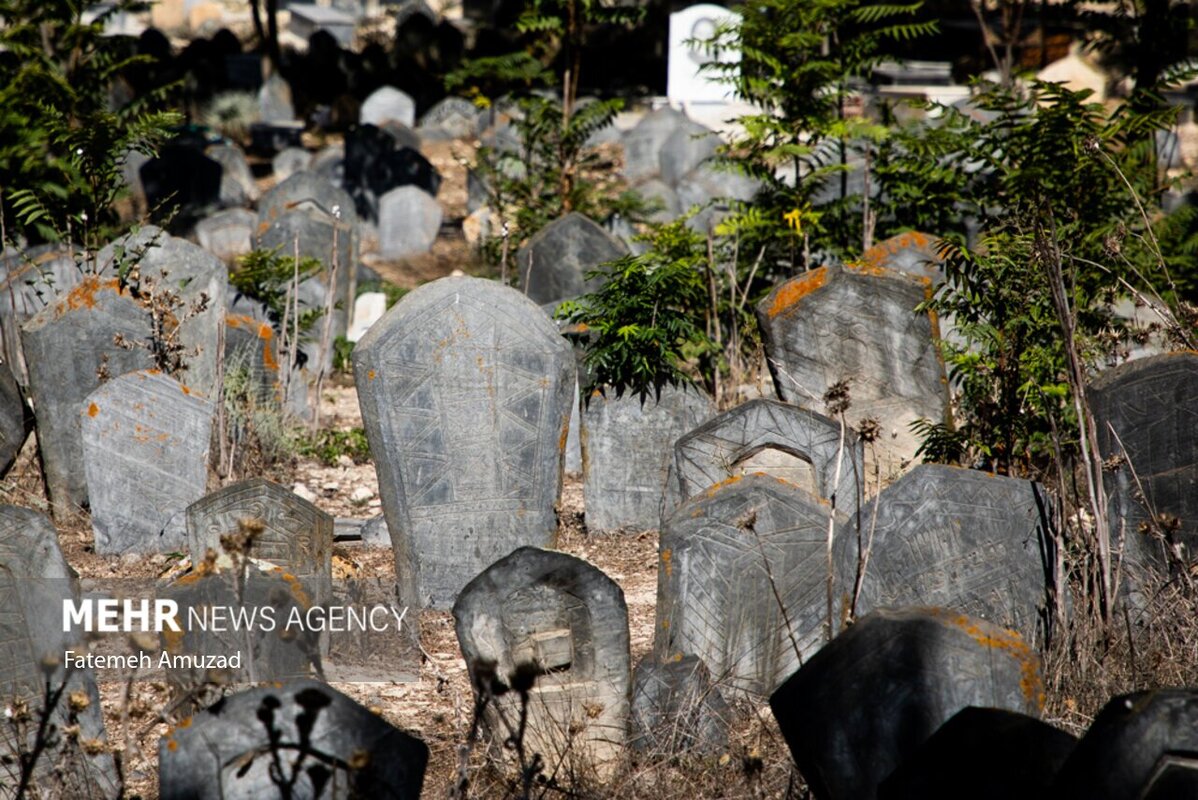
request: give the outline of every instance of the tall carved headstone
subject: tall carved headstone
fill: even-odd
[[[476,278],[445,278],[423,286],[406,295],[361,338],[354,351],[354,371],[365,428],[378,473],[381,498],[393,542],[402,600],[412,605],[448,608],[467,581],[520,544],[549,545],[556,532],[555,504],[560,494],[563,454],[575,377],[573,350],[541,310],[515,290]]]
[[[575,212],[558,219],[535,234],[517,253],[521,285],[528,296],[540,305],[572,298],[597,288],[599,284],[595,279],[586,279],[586,273],[604,263],[617,259],[626,253],[626,249],[621,243],[584,215]]]
[[[510,734],[499,717],[520,719],[522,689],[528,694],[525,748],[530,753],[540,753],[545,762],[603,777],[609,775],[621,753],[627,734],[631,664],[627,610],[622,589],[601,571],[585,561],[563,553],[524,546],[494,564],[465,587],[453,609],[458,639],[477,694],[487,693],[485,719],[500,742]]]
[[[214,408],[212,402],[195,393],[186,386],[156,370],[130,372],[101,385],[84,400],[80,409],[84,466],[97,554],[178,551],[186,542],[185,508],[204,495]]]
[[[909,231],[892,237],[874,245],[862,254],[861,262],[868,267],[876,269],[881,268],[927,278],[936,286],[944,281],[944,264],[938,252],[940,241],[937,237],[915,231]]]

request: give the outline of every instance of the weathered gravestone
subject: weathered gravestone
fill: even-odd
[[[436,199],[417,186],[402,186],[386,193],[379,200],[378,214],[380,240],[379,251],[384,258],[399,258],[426,253],[430,250],[440,230],[442,219],[442,209]]]
[[[227,314],[225,322],[225,378],[231,390],[235,391],[245,380],[244,395],[261,405],[280,401],[280,365],[277,341],[272,325],[264,319],[248,314]]]
[[[465,587],[453,608],[459,643],[488,726],[500,742],[513,733],[505,727],[522,716],[522,694],[527,694],[527,723],[524,747],[528,753],[539,753],[547,764],[561,765],[568,775],[593,772],[602,778],[610,774],[620,756],[627,734],[631,664],[627,610],[622,589],[601,571],[585,561],[563,553],[524,546],[494,564]]]
[[[66,600],[79,601],[75,578],[59,547],[57,530],[44,516],[32,510],[0,504],[0,703],[10,710],[0,735],[0,758],[4,758],[5,789],[15,789],[20,770],[15,759],[33,752],[37,744],[37,721],[44,708],[46,681],[57,690],[68,677],[61,665],[68,650],[86,651],[80,636],[62,630],[63,605]],[[118,794],[118,776],[111,754],[104,749],[88,754],[84,748],[104,744],[105,735],[99,696],[91,670],[82,669],[71,672],[67,689],[49,719],[59,730],[70,724],[78,724],[78,737],[56,736],[40,757],[32,777],[37,797],[58,798],[115,798]],[[18,700],[26,704],[32,720],[18,728],[12,711]],[[79,692],[89,701],[85,707],[68,714],[68,698]]]
[[[770,697],[770,705],[792,755],[814,795],[821,800],[874,800],[879,783],[912,754],[945,722],[966,706],[994,707],[1038,716],[1044,699],[1039,659],[1018,635],[978,619],[944,609],[910,608],[877,611],[860,619],[817,652]]]
[[[258,93],[259,117],[263,122],[270,123],[291,121],[295,118],[295,114],[290,86],[280,74],[274,73],[264,81]]]
[[[643,400],[634,394],[606,397],[596,389],[582,410],[581,419],[582,460],[587,528],[592,531],[614,530],[624,528],[646,530],[659,526],[672,445],[676,439],[711,416],[715,409],[710,399],[698,389],[666,386],[656,401],[651,394]]]
[[[361,125],[346,135],[345,154],[342,184],[354,199],[358,213],[364,219],[378,221],[380,217],[379,199],[394,189],[405,186],[416,186],[433,196],[437,195],[441,182],[441,176],[428,160],[418,151],[406,146],[399,145],[395,137],[379,128],[371,125]]]
[[[306,40],[319,31],[325,32],[334,38],[339,46],[348,48],[352,45],[356,23],[353,16],[336,8],[323,7],[312,4],[288,4],[290,13],[289,30],[297,36]]]
[[[359,120],[361,124],[379,125],[390,120],[399,121],[410,128],[415,126],[415,101],[403,91],[390,86],[384,86],[373,92],[363,103],[360,110]]]
[[[860,615],[876,608],[916,605],[951,608],[1030,635],[1034,633],[1045,609],[1055,560],[1050,518],[1051,501],[1039,486],[1029,481],[945,465],[919,464],[869,502],[861,511],[862,538],[846,537],[840,542],[845,563],[859,563],[859,550],[868,550],[868,561],[856,610]],[[852,574],[841,584],[844,592],[852,592]]]
[[[1175,800],[1198,797],[1198,694],[1195,690],[1177,688],[1139,692],[1112,698],[1095,719],[1057,775],[1049,793],[1044,796],[1066,800],[1115,800],[1121,798],[1136,798],[1140,800]]]
[[[1077,745],[1075,737],[1036,718],[1008,710],[970,706],[960,711],[946,722],[911,755],[905,759],[878,787],[878,800],[956,800],[967,797],[977,800],[1010,800],[1014,798],[1042,798],[1062,764]]]
[[[264,478],[250,478],[227,486],[192,503],[186,510],[187,544],[194,564],[203,561],[209,548],[218,553],[225,549],[221,537],[232,537],[237,552],[282,567],[287,574],[294,576],[317,603],[328,602],[332,592],[331,562],[334,526],[333,517],[283,487]],[[239,543],[252,533],[247,547]]]
[[[308,169],[313,161],[313,155],[303,148],[289,147],[276,154],[272,160],[272,171],[277,181],[282,182],[296,173]]]
[[[387,296],[381,292],[364,292],[355,299],[354,310],[349,330],[347,334],[347,339],[355,343],[361,339],[373,324],[383,317],[387,309]]]
[[[671,108],[667,107],[648,113],[631,129],[625,132],[622,138],[625,157],[624,168],[624,178],[633,182],[661,174],[661,154],[666,142],[675,131],[685,126],[689,121],[685,115]]]
[[[421,118],[418,130],[423,137],[433,139],[457,139],[472,138],[480,134],[480,111],[471,101],[460,97],[446,97],[430,108]]]
[[[381,499],[393,541],[402,600],[414,606],[449,607],[466,581],[521,544],[549,545],[556,532],[555,504],[560,494],[562,461],[575,375],[573,350],[542,311],[515,290],[484,280],[464,277],[439,279],[406,295],[356,344],[353,359],[364,425],[378,473]]]
[[[0,476],[5,475],[14,463],[33,426],[33,418],[29,411],[13,373],[7,363],[0,363]]]
[[[417,152],[421,151],[422,142],[419,134],[414,130],[401,122],[394,120],[390,120],[381,124],[377,127],[392,138],[398,147],[410,149]]]
[[[765,475],[749,475],[712,487],[679,508],[663,527],[660,541],[654,655],[660,662],[680,654],[694,654],[702,658],[720,685],[761,697],[772,691],[823,642],[828,621],[827,592],[827,543],[830,521],[834,537],[844,535],[847,519],[813,496],[784,481]],[[836,574],[843,573],[846,565],[837,565]],[[840,619],[839,600],[833,614]]]
[[[56,245],[46,245],[30,248],[23,252],[5,256],[0,263],[4,273],[0,277],[0,317],[6,321],[11,318],[16,320],[18,324],[25,321],[54,301],[57,296],[70,290],[83,277],[83,271],[72,256],[73,248]]]
[[[222,171],[219,193],[220,204],[227,207],[242,206],[259,199],[260,193],[251,171],[245,155],[238,146],[227,144],[208,146],[204,155],[220,164]]]
[[[825,416],[798,406],[765,399],[754,399],[716,416],[678,439],[674,445],[662,514],[663,523],[677,506],[704,489],[738,475],[762,472],[787,481],[821,498],[836,497],[838,509],[850,515],[856,512],[864,484],[864,462],[863,445],[855,432]]]
[[[237,258],[250,252],[253,248],[253,237],[257,221],[257,215],[248,209],[236,208],[218,212],[197,222],[194,231],[197,242],[204,249],[226,263],[232,262]]]
[[[887,477],[913,457],[919,442],[908,426],[918,418],[941,422],[947,414],[947,383],[937,343],[938,331],[934,314],[914,310],[931,295],[930,281],[885,270],[856,266],[828,266],[807,272],[776,287],[756,308],[775,385],[780,399],[801,404],[819,403],[832,386],[847,381],[850,403],[847,419],[859,430],[861,420],[872,419],[881,426],[877,447]]]
[[[867,267],[876,269],[880,268],[928,278],[935,287],[944,281],[944,262],[937,252],[941,241],[936,237],[916,231],[911,231],[894,236],[875,245],[864,252],[860,260]]]
[[[1092,383],[1087,393],[1093,410],[1102,458],[1119,462],[1117,468],[1103,473],[1109,499],[1110,535],[1113,541],[1124,540],[1129,558],[1141,566],[1162,560],[1161,528],[1177,526],[1171,536],[1188,552],[1198,540],[1198,407],[1193,400],[1198,394],[1198,352],[1180,352],[1139,359],[1103,372]],[[1163,525],[1150,525],[1154,519]]]
[[[732,172],[720,171],[710,164],[701,164],[679,180],[675,188],[680,208],[683,212],[698,206],[699,210],[686,223],[691,229],[705,234],[711,230],[730,213],[732,201],[750,201],[761,187],[757,181],[747,176]]]
[[[205,494],[211,430],[215,409],[212,403],[175,380],[155,370],[128,373],[106,382],[90,394],[81,405],[82,449],[97,554],[110,554],[179,551],[186,543],[186,523],[182,511]]]
[[[717,134],[699,123],[685,120],[678,125],[664,142],[660,154],[660,177],[670,186],[676,186],[693,170],[715,155],[721,142]]]
[[[356,216],[353,211],[353,202],[349,194],[330,181],[311,171],[300,171],[290,176],[265,193],[258,204],[260,224],[273,222],[287,211],[292,210],[304,203],[311,203],[328,215],[339,213],[342,221],[356,223]],[[326,250],[322,257],[327,259],[329,254]]]
[[[658,755],[672,755],[690,751],[704,753],[721,753],[727,748],[729,730],[733,720],[733,714],[701,659],[690,655],[660,663],[647,656],[638,664],[633,677],[631,712],[630,744],[635,749]]]
[[[35,411],[38,445],[54,515],[66,515],[86,502],[87,494],[83,460],[80,409],[86,396],[100,384],[100,371],[111,376],[154,366],[148,351],[138,346],[129,350],[114,343],[117,336],[128,342],[147,342],[151,332],[147,313],[116,280],[90,276],[22,326],[22,342],[29,374],[28,391]]]
[[[161,800],[227,800],[276,797],[317,798],[332,800],[366,797],[390,800],[419,800],[428,754],[427,745],[325,684],[311,680],[294,680],[280,686],[252,689],[224,697],[208,709],[171,728],[159,746]]]
[[[650,218],[651,222],[662,223],[670,222],[678,217],[682,210],[678,196],[672,187],[659,178],[650,178],[635,186],[637,193],[648,202],[656,204],[658,208]]]

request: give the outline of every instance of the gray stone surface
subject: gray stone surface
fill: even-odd
[[[864,486],[864,450],[856,432],[846,426],[842,446],[840,425],[828,417],[795,405],[764,399],[755,399],[720,414],[677,439],[673,447],[670,479],[664,497],[662,517],[663,523],[677,506],[704,489],[738,475],[761,472],[783,479],[822,498],[836,497],[838,509],[850,515],[856,513]],[[838,454],[840,458],[840,472],[837,476]]]
[[[380,514],[366,521],[362,528],[361,535],[363,543],[374,546],[382,546],[391,547],[392,541],[385,516]]]
[[[400,258],[429,252],[439,232],[443,215],[441,206],[434,197],[415,185],[409,185],[390,190],[379,199],[379,253],[385,258]]]
[[[679,508],[663,527],[660,540],[654,654],[659,661],[686,654],[699,655],[723,687],[760,697],[772,691],[825,641],[827,620],[827,540],[831,516],[834,537],[846,535],[847,518],[808,493],[788,483],[766,475],[749,475],[712,487]],[[836,562],[836,575],[844,574],[849,565]],[[841,619],[840,599],[833,615]]]
[[[0,319],[14,318],[19,323],[26,321],[55,300],[57,296],[70,290],[83,277],[83,272],[72,257],[70,249],[59,246],[37,246],[19,254],[7,255],[0,264],[3,268],[3,274],[0,278]]]
[[[625,154],[624,177],[632,182],[660,174],[662,149],[671,135],[689,122],[685,115],[669,106],[645,115],[631,130],[624,133],[622,138]]]
[[[1055,560],[1049,519],[1052,501],[1039,486],[1029,481],[944,465],[919,464],[863,507],[861,518],[865,539],[859,544],[856,537],[846,537],[842,542],[845,563],[858,563],[858,548],[870,550],[857,615],[879,608],[911,605],[948,607],[1020,632],[1031,640],[1048,598],[1047,575],[1051,575]],[[852,592],[853,577],[850,573],[842,585],[845,592]]]
[[[248,253],[253,249],[253,238],[257,221],[257,214],[247,209],[235,208],[222,211],[200,220],[195,227],[195,237],[200,247],[227,263],[232,263],[239,257]]]
[[[230,144],[221,144],[208,147],[204,155],[221,165],[222,171],[219,195],[221,205],[228,207],[238,207],[259,200],[260,194],[245,155],[238,146]]]
[[[814,655],[771,696],[770,705],[791,753],[815,796],[825,800],[874,800],[879,783],[958,711],[969,706],[993,707],[1038,716],[1044,700],[1039,658],[1016,634],[957,612],[932,607],[877,611],[861,619]]]
[[[659,157],[661,178],[669,185],[675,186],[690,172],[715,155],[721,142],[717,134],[699,123],[687,120],[676,127],[663,144]]]
[[[111,376],[153,366],[151,357],[144,348],[125,349],[113,343],[117,334],[130,341],[146,341],[151,331],[147,316],[126,290],[118,290],[118,280],[89,277],[23,325],[21,338],[29,374],[28,392],[35,414],[39,448],[46,482],[55,516],[68,514],[86,502],[87,495],[83,461],[80,410],[83,399],[101,383],[97,373],[102,368]]]
[[[25,402],[19,386],[8,364],[0,362],[0,478],[8,472],[24,444],[33,426],[33,418]]]
[[[277,182],[281,182],[298,172],[306,170],[310,167],[313,161],[313,154],[302,148],[290,147],[281,151],[272,158],[272,170]]]
[[[633,188],[647,201],[655,202],[661,207],[651,215],[650,221],[663,223],[672,221],[678,217],[682,210],[678,197],[674,189],[659,178],[649,178]]]
[[[728,747],[729,730],[733,722],[733,713],[723,697],[702,660],[691,655],[657,664],[650,656],[641,660],[634,673],[632,693],[630,743],[634,749],[651,753],[654,757],[679,754],[684,752],[723,753]]]
[[[445,98],[434,105],[421,117],[418,131],[424,138],[439,139],[463,139],[477,137],[481,131],[479,109],[471,102],[463,98],[450,96]]]
[[[859,430],[862,419],[874,419],[881,427],[876,449],[887,477],[913,457],[919,442],[908,426],[919,418],[943,421],[947,412],[947,382],[938,347],[935,318],[928,313],[915,313],[916,306],[931,295],[929,280],[863,266],[829,266],[810,271],[777,286],[757,307],[757,317],[765,341],[767,360],[780,399],[799,404],[821,403],[826,392],[838,382],[847,381],[851,406],[846,413],[849,423]]]
[[[675,189],[681,211],[686,212],[697,206],[700,210],[688,220],[688,227],[705,234],[710,231],[730,213],[732,201],[749,202],[761,187],[756,181],[734,171],[719,169],[713,163],[706,163],[692,170],[677,182]]]
[[[403,91],[391,86],[385,86],[378,89],[365,99],[361,107],[359,117],[360,124],[369,124],[380,125],[389,120],[395,120],[409,127],[415,127],[415,101]]]
[[[291,89],[286,80],[276,73],[267,78],[258,92],[259,118],[265,122],[280,122],[293,120],[295,116]]]
[[[563,452],[575,379],[574,353],[544,313],[516,291],[485,279],[444,278],[411,291],[365,334],[354,349],[354,371],[364,425],[378,473],[381,498],[394,548],[402,601],[414,606],[448,607],[468,580],[514,548],[525,544],[550,545],[556,532],[555,504],[560,494]]]
[[[294,174],[263,194],[258,206],[260,223],[273,221],[286,211],[297,207],[305,201],[310,201],[325,213],[330,214],[339,209],[343,223],[357,223],[353,201],[349,194],[325,177],[317,173],[317,164],[313,163],[312,171],[302,171]],[[321,158],[325,151],[316,156]],[[338,155],[334,149],[333,156]]]
[[[589,531],[605,531],[625,528],[640,530],[656,528],[659,524],[672,446],[675,440],[716,413],[712,401],[698,389],[666,386],[662,389],[659,401],[649,395],[643,404],[639,397],[629,394],[619,397],[610,389],[606,397],[595,391],[581,413],[581,434],[586,522]]]
[[[118,376],[97,388],[81,403],[82,451],[97,554],[112,554],[180,551],[186,543],[185,509],[205,493],[210,438],[215,408],[212,402],[157,370],[143,370]]]
[[[194,502],[186,510],[187,545],[194,564],[202,561],[209,549],[219,552],[223,549],[221,538],[225,536],[244,536],[247,525],[261,530],[255,533],[249,548],[238,551],[283,568],[287,574],[296,576],[318,603],[327,602],[332,592],[331,560],[335,522],[331,516],[287,489],[264,478],[252,478],[229,485]]]
[[[936,286],[944,281],[944,264],[937,252],[940,241],[937,237],[916,231],[910,231],[892,237],[875,245],[863,253],[860,260],[868,267],[883,268],[912,275],[926,277]]]
[[[377,126],[392,138],[398,148],[408,148],[420,152],[422,145],[421,136],[412,128],[397,120],[388,120]]]
[[[627,609],[622,588],[589,562],[560,552],[524,546],[489,567],[464,588],[453,609],[459,643],[477,693],[481,690],[490,695],[484,719],[501,743],[510,733],[498,717],[515,720],[521,712],[521,684],[528,686],[528,726],[524,743],[529,753],[540,753],[547,764],[562,764],[566,774],[609,775],[618,762],[627,736],[631,663]]]
[[[228,313],[225,319],[225,369],[226,381],[232,388],[240,378],[247,381],[246,394],[253,397],[260,405],[279,402],[281,391],[280,362],[277,337],[273,328],[265,317],[265,309],[256,314]]]
[[[575,212],[558,219],[534,235],[517,253],[520,285],[534,302],[543,304],[575,297],[598,287],[598,281],[584,278],[588,271],[625,254],[627,250],[621,243],[584,215]]]
[[[325,684],[312,680],[297,680],[278,686],[246,690],[223,698],[209,708],[168,731],[159,744],[161,800],[221,800],[284,797],[342,800],[360,797],[419,800],[429,750],[422,741],[390,725],[384,719]],[[282,774],[271,773],[276,757],[281,763]],[[295,776],[288,796],[281,785]]]

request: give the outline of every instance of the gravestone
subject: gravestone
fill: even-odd
[[[474,104],[465,98],[451,96],[443,99],[430,108],[421,118],[418,130],[423,137],[434,139],[464,139],[476,137],[480,132],[480,111]]]
[[[225,379],[234,386],[240,378],[248,382],[246,393],[262,406],[280,401],[280,365],[277,340],[273,327],[265,318],[265,314],[262,310],[258,316],[241,313],[228,313],[225,319]]]
[[[861,523],[868,536],[869,559],[856,612],[863,614],[875,608],[915,605],[951,608],[1030,635],[1034,633],[1048,599],[1047,575],[1051,575],[1055,559],[1050,519],[1052,501],[1039,486],[1029,481],[946,465],[920,464],[886,488],[862,509]],[[858,563],[858,540],[848,536],[841,542],[846,563]],[[851,575],[843,590],[852,592]]]
[[[183,219],[204,217],[205,212],[220,206],[222,171],[221,164],[203,154],[201,142],[184,141],[171,143],[160,148],[158,155],[144,163],[139,170],[139,176],[146,198],[148,209],[155,219],[166,217],[176,208]]]
[[[1177,528],[1173,535],[1187,556],[1198,540],[1198,413],[1193,401],[1198,391],[1198,353],[1182,352],[1142,358],[1105,371],[1096,376],[1087,393],[1095,418],[1101,456],[1108,460],[1120,455],[1122,463],[1112,470],[1104,470],[1104,481],[1109,500],[1110,534],[1113,541],[1125,540],[1130,560],[1142,565],[1164,560],[1157,537],[1140,532],[1156,515],[1164,515],[1169,524],[1177,520]]]
[[[618,397],[609,390],[609,397],[594,391],[581,412],[581,440],[587,529],[594,532],[621,529],[648,530],[659,525],[672,445],[677,438],[706,420],[715,410],[711,400],[699,390],[666,386],[657,401],[650,395],[643,401],[633,393]]]
[[[361,107],[359,117],[360,125],[379,125],[390,120],[399,121],[410,128],[415,126],[415,101],[406,93],[392,86],[385,86],[376,90],[366,98]]]
[[[934,287],[944,282],[944,263],[937,252],[941,241],[936,237],[915,231],[911,231],[894,236],[875,245],[864,252],[860,260],[866,266],[872,268],[881,268],[917,276],[928,278]]]
[[[672,105],[685,107],[692,104],[725,104],[731,100],[731,87],[717,80],[719,74],[702,67],[717,60],[716,56],[706,50],[702,43],[715,35],[720,25],[739,25],[740,15],[723,7],[712,4],[698,4],[670,14],[668,37],[667,95]],[[726,47],[717,59],[721,63],[734,64],[740,61],[740,52]]]
[[[295,119],[291,88],[285,79],[276,72],[265,80],[258,92],[259,119],[266,123],[289,122]]]
[[[198,245],[224,262],[230,263],[253,250],[253,237],[257,221],[257,215],[248,209],[236,208],[218,212],[199,221],[195,228],[195,234]]]
[[[691,655],[659,663],[648,657],[641,660],[634,673],[632,690],[630,744],[634,749],[658,755],[677,755],[685,752],[720,753],[727,749],[733,714],[700,658]]]
[[[874,800],[879,783],[925,742],[944,723],[966,706],[985,706],[1038,716],[1044,700],[1039,658],[1015,633],[953,611],[929,607],[875,611],[859,620],[808,659],[770,698],[770,706],[796,763],[814,795],[822,800]]]
[[[422,142],[419,134],[414,130],[401,122],[394,120],[390,120],[378,125],[379,129],[392,138],[399,148],[408,148],[417,152],[421,151]]]
[[[0,319],[13,319],[20,323],[29,319],[79,282],[83,271],[72,256],[72,248],[59,245],[44,245],[30,248],[20,253],[5,256],[0,263],[4,271],[0,278]]]
[[[730,213],[734,201],[748,202],[753,199],[761,185],[753,179],[738,173],[719,170],[712,164],[706,163],[699,166],[679,180],[675,188],[680,210],[686,212],[697,206],[700,210],[687,221],[688,227],[704,235],[711,231]]]
[[[273,221],[289,210],[293,210],[308,201],[327,214],[340,213],[342,221],[356,222],[356,217],[353,211],[353,201],[349,194],[331,182],[311,171],[302,171],[294,174],[263,194],[258,206],[260,223]]]
[[[288,147],[276,154],[272,160],[272,172],[278,182],[282,182],[296,173],[308,169],[313,160],[313,155],[303,148],[293,147]]]
[[[209,549],[219,552],[223,549],[222,537],[239,534],[243,523],[261,527],[248,547],[238,551],[283,568],[287,574],[295,576],[318,603],[328,602],[332,593],[331,561],[334,524],[331,516],[285,488],[264,478],[250,478],[227,486],[192,503],[186,510],[187,545],[194,564],[202,561]]]
[[[145,348],[124,349],[113,342],[118,336],[129,342],[145,342],[151,333],[147,314],[128,292],[119,288],[118,280],[90,276],[22,326],[21,338],[29,374],[28,392],[35,411],[38,444],[46,483],[55,517],[68,514],[86,502],[87,493],[83,459],[80,409],[84,399],[100,384],[100,370],[111,376],[154,366],[151,357]]]
[[[20,767],[11,759],[33,752],[37,738],[37,720],[43,709],[47,679],[55,690],[67,679],[68,685],[59,704],[51,711],[50,722],[60,730],[70,724],[78,725],[78,737],[55,736],[34,767],[33,782],[37,797],[110,799],[118,796],[119,777],[111,754],[107,749],[99,694],[91,670],[78,668],[67,674],[62,667],[66,652],[72,649],[81,655],[87,648],[78,635],[63,631],[63,602],[80,600],[74,572],[67,563],[58,544],[58,532],[46,517],[32,510],[10,505],[0,505],[0,703],[9,710],[0,739],[0,758],[5,759],[5,788],[14,788]],[[12,712],[16,699],[26,703],[32,719],[18,730]],[[77,718],[73,724],[68,715],[68,698],[81,693],[89,703],[71,714]],[[95,744],[98,752],[85,752]]]
[[[528,753],[539,753],[547,764],[561,765],[566,774],[593,773],[601,779],[610,775],[620,758],[627,734],[631,663],[627,610],[622,589],[604,573],[587,562],[564,553],[523,546],[492,565],[465,587],[453,608],[457,636],[487,725],[501,742],[510,734],[502,721],[521,718],[521,687],[528,694],[525,746]]]
[[[221,165],[222,172],[219,193],[220,204],[227,207],[243,206],[260,199],[260,192],[255,181],[244,153],[236,145],[222,144],[207,147],[205,156]]]
[[[400,258],[429,252],[440,230],[442,219],[442,209],[436,199],[418,187],[409,185],[399,187],[388,192],[379,199],[379,253],[385,258]]]
[[[272,155],[284,149],[302,146],[303,122],[296,120],[274,120],[270,122],[255,122],[250,125],[251,140],[250,151],[262,155]]]
[[[169,729],[158,745],[160,800],[229,800],[239,798],[284,796],[280,784],[295,779],[288,796],[342,800],[352,797],[394,798],[398,800],[419,800],[429,750],[422,741],[392,726],[381,717],[323,683],[312,680],[297,680],[274,686],[247,690],[224,697],[211,707]],[[282,774],[271,772],[277,758]]]
[[[704,126],[686,119],[678,125],[664,142],[660,154],[660,172],[662,180],[670,186],[676,186],[691,172],[716,154],[721,141],[717,134]]]
[[[702,659],[721,686],[755,697],[770,693],[818,648],[824,639],[827,620],[827,544],[830,517],[834,536],[844,536],[847,518],[803,490],[770,476],[757,474],[733,479],[707,490],[679,508],[663,526],[660,540],[654,654],[659,661],[691,653]],[[837,564],[836,575],[843,574],[849,565]],[[832,610],[839,620],[839,607]]]
[[[404,186],[417,186],[433,196],[437,195],[442,177],[426,158],[416,150],[399,145],[394,137],[375,126],[361,125],[346,135],[343,184],[354,200],[359,213],[364,219],[379,220],[379,199],[393,189]]]
[[[648,202],[655,203],[659,208],[649,217],[650,221],[658,223],[667,223],[676,219],[680,214],[682,210],[679,199],[673,188],[659,178],[650,178],[637,185],[634,189]]]
[[[214,408],[212,402],[196,394],[186,386],[156,370],[129,372],[101,385],[81,403],[82,451],[97,554],[168,552],[181,550],[187,541],[184,509],[204,495]]]
[[[1041,798],[1066,759],[1078,743],[1075,737],[1038,719],[1012,711],[970,706],[960,711],[946,722],[911,755],[906,758],[878,787],[878,800],[957,800],[966,796],[978,800],[1010,800],[1014,798]]]
[[[846,414],[850,424],[860,430],[862,420],[872,419],[882,427],[876,446],[884,475],[890,475],[913,457],[920,443],[908,426],[918,418],[942,422],[947,413],[947,382],[937,343],[938,331],[935,316],[929,312],[916,313],[915,308],[931,295],[930,281],[885,270],[852,265],[820,267],[777,286],[757,307],[757,316],[765,343],[767,358],[778,396],[785,401],[802,404],[817,402],[836,384],[847,380],[851,405]]]
[[[402,600],[412,605],[448,608],[467,581],[518,545],[551,545],[558,527],[554,508],[561,491],[562,461],[575,374],[573,350],[542,311],[517,291],[486,280],[461,277],[436,280],[405,295],[355,346],[353,357],[364,427],[375,461],[383,507],[392,537]]]
[[[352,319],[347,335],[347,340],[357,343],[373,324],[383,317],[387,309],[387,296],[381,292],[364,292],[355,299]]]
[[[517,257],[521,285],[529,297],[539,305],[576,297],[599,287],[599,280],[585,278],[588,271],[624,255],[627,251],[625,247],[593,221],[580,213],[572,212],[544,227],[519,249]]]
[[[624,176],[628,181],[633,182],[659,175],[661,167],[661,154],[666,142],[675,131],[685,126],[689,121],[685,115],[669,107],[665,107],[647,114],[632,128],[623,134],[622,139],[625,157],[624,164]]]
[[[0,477],[6,474],[12,466],[21,450],[33,426],[33,418],[22,395],[21,390],[8,364],[0,362]]]
[[[754,399],[724,412],[677,439],[671,459],[671,478],[667,486],[661,518],[663,523],[677,506],[704,489],[745,473],[760,471],[788,481],[822,498],[836,496],[838,509],[848,514],[855,514],[864,488],[864,446],[855,432],[846,428],[843,433],[837,421],[801,407],[767,399]]]
[[[1198,695],[1194,689],[1166,688],[1113,697],[1102,709],[1058,773],[1047,797],[1071,800],[1113,800],[1120,798],[1134,798],[1146,800],[1170,800],[1198,796]]]

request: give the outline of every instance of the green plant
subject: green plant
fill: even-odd
[[[341,456],[347,456],[359,465],[370,460],[370,452],[364,429],[359,427],[346,430],[323,430],[312,433],[299,442],[297,452],[301,455],[316,458],[328,466],[335,466]]]
[[[258,120],[259,110],[257,96],[249,92],[230,91],[219,94],[210,101],[204,111],[202,116],[203,124],[229,138],[243,141],[247,139],[252,123]]]
[[[230,270],[229,277],[230,285],[244,296],[262,303],[266,308],[272,323],[278,331],[286,318],[291,317],[291,324],[297,325],[301,334],[310,331],[322,314],[324,309],[314,308],[298,312],[298,322],[294,317],[296,300],[295,295],[296,287],[305,280],[319,274],[323,268],[322,262],[312,257],[305,257],[298,260],[282,254],[279,247],[272,250],[255,250],[241,257],[236,267]]]
[[[333,354],[332,363],[333,369],[347,374],[352,372],[352,354],[355,343],[344,336],[338,336],[334,339],[333,346]]]

